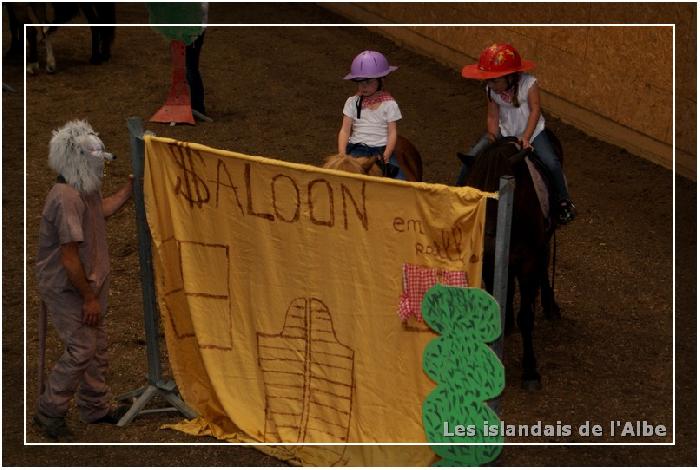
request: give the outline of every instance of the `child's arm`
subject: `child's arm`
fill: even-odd
[[[530,109],[530,113],[528,119],[528,123],[526,129],[520,138],[522,142],[523,148],[529,148],[531,145],[530,140],[541,114],[540,95],[539,88],[536,82],[535,82],[528,91],[528,104]]]
[[[490,142],[495,141],[499,128],[499,109],[498,104],[491,100],[489,100],[487,106],[487,128],[488,138]]]
[[[351,132],[353,119],[349,117],[344,115],[341,128],[338,134],[338,154],[343,155],[346,153],[346,149],[349,139]]]
[[[389,162],[389,160],[395,148],[397,139],[397,128],[396,121],[388,122],[388,127],[387,144],[384,153],[383,158],[385,162]]]

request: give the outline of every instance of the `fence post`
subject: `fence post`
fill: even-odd
[[[501,313],[501,331],[503,333],[505,326],[505,317],[506,305],[508,294],[508,273],[509,253],[512,219],[513,197],[515,185],[515,179],[511,176],[503,176],[500,180],[495,249],[494,279],[493,288],[493,294],[500,307]],[[503,335],[502,333],[494,348],[500,359],[503,359]]]
[[[124,426],[132,421],[138,414],[165,411],[179,411],[188,418],[193,418],[198,415],[186,405],[178,395],[175,383],[171,380],[164,381],[161,374],[157,309],[153,273],[151,250],[151,239],[146,219],[143,189],[144,166],[145,154],[143,135],[143,122],[141,118],[131,117],[127,120],[130,137],[132,164],[132,168],[134,179],[134,198],[139,248],[140,271],[142,288],[148,371],[147,378],[147,385],[117,397],[117,401],[135,399],[130,409],[119,422],[117,426]],[[160,395],[168,401],[174,408],[143,410],[149,400],[156,395]]]
[[[515,180],[513,176],[502,176],[500,179],[495,248],[493,295],[499,305],[501,320],[501,337],[491,346],[501,361],[503,361],[503,352],[505,321],[508,293],[508,274],[509,252],[512,218],[513,199],[515,186]],[[493,410],[500,416],[500,399],[494,399],[489,404]]]

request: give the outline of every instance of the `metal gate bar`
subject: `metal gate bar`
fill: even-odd
[[[134,197],[139,248],[140,271],[142,284],[143,305],[148,369],[147,380],[147,385],[126,393],[117,397],[117,401],[130,399],[134,400],[130,409],[119,421],[118,426],[124,426],[128,424],[139,414],[163,411],[178,411],[186,417],[191,419],[197,416],[196,412],[189,408],[179,396],[176,385],[171,379],[164,380],[162,376],[159,346],[157,308],[156,302],[151,251],[151,238],[146,219],[143,189],[145,151],[143,136],[144,132],[142,118],[132,117],[127,120],[130,135],[132,166],[134,181]],[[160,395],[175,408],[160,408],[156,410],[143,410],[150,399]]]

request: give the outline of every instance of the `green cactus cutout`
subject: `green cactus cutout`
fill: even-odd
[[[504,437],[485,435],[485,425],[498,425],[501,421],[485,402],[500,395],[505,385],[504,367],[494,352],[486,345],[501,337],[500,309],[494,298],[483,290],[475,288],[461,288],[436,285],[427,292],[422,301],[422,313],[424,321],[440,335],[426,346],[423,356],[423,367],[428,376],[438,384],[423,403],[423,423],[428,441],[432,443],[502,443]],[[430,446],[441,459],[435,466],[476,466],[491,462],[497,458],[502,449],[502,445],[484,445],[474,446],[463,445],[459,446]],[[473,435],[451,436],[445,433],[445,425],[452,434],[456,425],[469,426]]]

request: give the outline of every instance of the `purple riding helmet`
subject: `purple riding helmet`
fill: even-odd
[[[381,78],[386,76],[397,69],[397,66],[391,66],[386,58],[382,53],[368,50],[362,52],[356,56],[351,65],[350,73],[344,77],[345,80]]]

